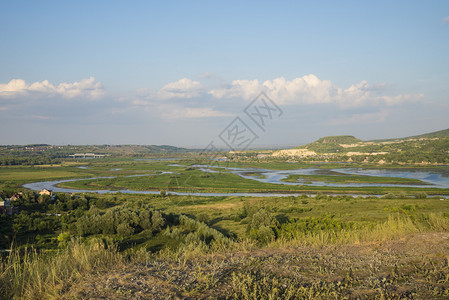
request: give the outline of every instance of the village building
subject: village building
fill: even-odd
[[[44,188],[38,193],[41,195],[46,195],[51,196],[53,195],[52,190],[49,190]]]
[[[10,200],[13,201],[20,199],[22,197],[22,193],[16,193],[12,196],[11,196]]]
[[[6,214],[11,215],[16,212],[17,212],[17,208],[11,206],[10,199],[4,200],[0,197],[0,214]]]

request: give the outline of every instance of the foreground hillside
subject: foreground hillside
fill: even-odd
[[[75,284],[66,288],[59,297],[63,299],[331,299],[441,299],[449,297],[449,233],[415,233],[397,240],[373,243],[349,244],[351,245],[280,247],[230,253],[218,253],[191,258],[181,257],[177,259],[159,259],[147,262],[140,261],[119,263],[106,272],[99,274],[94,270]]]
[[[426,194],[418,194],[413,198],[402,195],[387,195],[381,198],[340,196],[292,197],[287,198],[221,197],[184,197],[133,195],[100,195],[70,198],[58,193],[57,203],[46,203],[45,197],[23,199],[20,215],[2,216],[2,227],[15,232],[12,252],[2,254],[0,261],[0,293],[4,298],[27,299],[231,299],[323,299],[336,298],[373,299],[441,299],[449,296],[449,201],[444,198],[426,198]]]

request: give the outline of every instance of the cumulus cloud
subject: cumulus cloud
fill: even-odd
[[[423,98],[423,94],[412,94],[388,95],[388,89],[385,84],[375,85],[369,84],[365,79],[346,88],[338,87],[329,80],[322,80],[313,74],[303,76],[288,80],[283,77],[267,80],[262,82],[257,79],[243,79],[235,80],[226,85],[204,86],[201,82],[186,78],[173,82],[167,84],[160,89],[154,92],[146,90],[139,90],[136,94],[138,101],[149,101],[175,99],[192,99],[197,100],[210,98],[221,99],[238,98],[248,100],[252,100],[263,91],[279,105],[310,104],[336,104],[342,107],[355,107],[369,105],[376,105],[381,104],[390,106],[400,104],[406,102],[415,102]]]
[[[102,97],[104,93],[101,83],[95,81],[94,76],[89,78],[83,79],[77,82],[67,83],[64,82],[57,85],[52,84],[47,80],[40,82],[36,82],[29,84],[23,79],[13,79],[5,84],[0,84],[0,97],[11,97],[23,95],[35,95],[39,94],[52,96],[57,95],[67,98],[73,98],[83,96],[94,99]]]
[[[198,81],[194,81],[188,78],[184,78],[174,82],[166,84],[163,88],[158,91],[157,97],[161,99],[180,98],[190,98],[199,96],[202,89],[202,84]]]
[[[278,105],[302,105],[329,104],[329,107],[338,107],[345,110],[355,108],[372,107],[389,107],[406,103],[412,103],[420,100],[425,96],[421,94],[392,94],[386,84],[371,85],[365,79],[346,88],[339,87],[329,80],[322,80],[313,74],[311,74],[289,80],[282,77],[261,82],[257,79],[250,80],[246,79],[235,80],[226,85],[218,84],[205,86],[200,81],[184,78],[167,84],[157,91],[151,91],[147,89],[140,89],[131,96],[119,98],[119,102],[131,104],[130,108],[140,109],[157,115],[165,119],[198,118],[235,116],[229,112],[234,110],[238,100],[242,99],[250,101],[259,95],[262,90]],[[348,119],[331,121],[338,124],[354,123],[364,119],[369,120],[379,120],[386,116],[386,111],[381,114],[367,114],[353,115]],[[225,99],[228,101],[211,101],[215,100]]]
[[[212,89],[209,93],[216,98],[238,98],[251,99],[257,96],[261,91],[265,91],[270,97],[277,100],[281,104],[287,104],[303,102],[304,103],[330,103],[332,98],[339,93],[339,89],[333,86],[331,82],[327,80],[321,80],[316,76],[311,74],[289,81],[282,77],[260,83],[258,79],[252,80],[234,80],[230,86],[214,89]]]
[[[262,82],[258,80],[234,80],[231,85],[217,88],[210,90],[209,94],[216,98],[243,98],[249,100],[254,98],[262,91],[279,104],[283,105],[296,104],[310,104],[335,103],[341,106],[346,106],[350,107],[368,104],[376,104],[383,103],[388,105],[392,105],[408,101],[416,101],[422,98],[423,94],[415,95],[399,95],[395,96],[377,95],[385,91],[385,85],[371,85],[366,81],[362,81],[345,89],[335,86],[331,81],[319,79],[316,75],[311,74],[288,81],[282,77]]]

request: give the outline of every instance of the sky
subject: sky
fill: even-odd
[[[43,143],[60,145],[71,144],[165,144],[184,147],[205,147],[212,142],[217,147],[282,147],[306,144],[323,136],[348,134],[366,140],[409,136],[449,128],[449,1],[135,1],[0,1],[0,145]],[[251,133],[251,140],[241,145],[229,141],[231,131]],[[250,114],[258,107],[258,115]]]

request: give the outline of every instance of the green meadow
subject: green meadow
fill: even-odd
[[[365,183],[422,185],[421,181],[414,179],[349,175],[330,170],[343,168],[342,164],[333,164],[241,161],[219,162],[210,167],[214,172],[203,172],[195,165],[208,163],[189,159],[168,161],[121,159],[114,158],[39,166],[10,166],[0,168],[0,186],[2,199],[23,190],[21,198],[12,202],[18,212],[12,215],[0,215],[0,242],[2,250],[0,262],[0,293],[7,298],[28,299],[55,298],[105,298],[118,299],[139,297],[144,286],[147,297],[156,298],[161,294],[184,299],[199,298],[207,299],[216,295],[221,299],[294,299],[362,298],[398,298],[439,299],[449,295],[449,282],[446,249],[449,230],[449,200],[436,195],[449,194],[448,190],[429,187],[335,187],[275,184],[243,178],[222,167],[252,168],[278,170],[312,168],[320,170],[314,175],[289,175],[286,182]],[[51,197],[25,190],[24,183],[63,179],[84,179],[63,183],[58,186],[93,191],[88,193],[56,193]],[[257,193],[298,193],[298,196],[274,197],[246,196],[214,196],[172,195],[168,191],[216,193],[246,192]],[[120,189],[157,192],[152,194],[114,192]],[[250,170],[247,175],[262,177],[259,170]],[[96,189],[111,190],[111,194],[96,194]],[[405,241],[414,246],[414,252],[404,246]],[[117,282],[112,285],[103,286],[103,282]],[[273,264],[283,266],[275,270]],[[429,243],[436,243],[432,248],[428,248]]]

